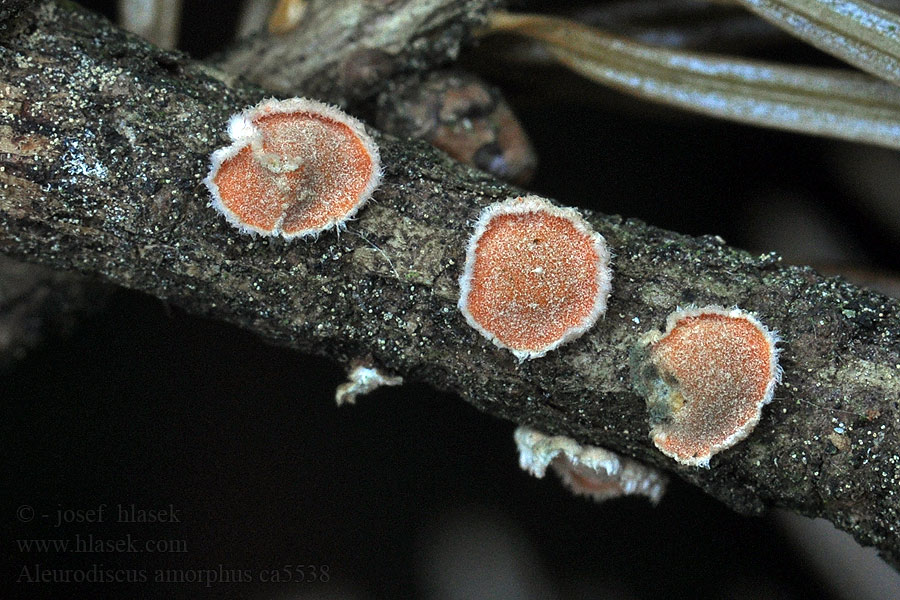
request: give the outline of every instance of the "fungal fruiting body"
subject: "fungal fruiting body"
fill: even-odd
[[[574,209],[560,208],[537,196],[509,199],[489,206],[482,212],[468,245],[465,268],[460,280],[459,308],[470,325],[499,347],[507,348],[520,360],[537,358],[586,332],[606,310],[606,301],[611,288],[610,257],[603,237],[594,231]]]
[[[330,227],[339,226],[355,214],[370,197],[380,181],[380,161],[377,146],[365,131],[362,123],[337,109],[317,101],[301,98],[267,100],[231,118],[228,129],[232,144],[213,153],[209,175],[204,181],[212,195],[211,205],[224,215],[229,222],[243,232],[282,237],[289,239],[316,234]]]
[[[654,504],[658,503],[665,491],[667,478],[655,469],[600,447],[580,445],[570,438],[563,436],[549,436],[526,426],[520,426],[513,435],[518,448],[520,467],[538,478],[543,478],[549,465],[574,494],[587,496],[599,501],[630,495],[641,495],[650,499]]]
[[[636,390],[645,396],[650,414],[651,436],[658,449],[678,462],[687,465],[708,467],[712,455],[737,443],[747,437],[759,421],[762,407],[770,402],[781,373],[778,363],[777,336],[769,331],[753,316],[740,310],[711,307],[675,311],[668,317],[666,333],[653,331],[645,335],[636,347],[632,362],[632,373]]]
[[[367,394],[381,387],[388,386],[398,386],[403,384],[403,378],[399,376],[392,376],[382,370],[367,363],[359,363],[354,364],[348,375],[348,381],[338,386],[335,393],[335,400],[338,407],[344,404],[355,404],[358,396]]]

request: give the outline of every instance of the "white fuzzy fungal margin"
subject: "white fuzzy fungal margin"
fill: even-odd
[[[548,467],[552,468],[573,493],[590,497],[597,501],[632,495],[646,496],[653,504],[658,503],[664,494],[667,482],[666,476],[653,468],[600,447],[579,444],[572,439],[564,436],[549,436],[526,426],[520,426],[513,435],[519,451],[519,461],[521,468],[538,478],[543,478]]]
[[[379,368],[358,363],[348,374],[348,381],[338,386],[335,393],[335,400],[338,407],[344,404],[355,404],[357,396],[367,394],[381,387],[388,386],[398,386],[403,384],[403,378],[399,376],[392,376],[387,374]]]

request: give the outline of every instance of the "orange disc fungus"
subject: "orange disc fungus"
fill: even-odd
[[[204,181],[212,195],[211,205],[224,215],[229,222],[243,232],[282,237],[289,239],[315,234],[333,226],[339,226],[356,213],[372,194],[379,182],[381,173],[377,146],[366,133],[362,123],[337,109],[317,101],[301,98],[283,100],[268,100],[231,118],[228,129],[233,144],[213,152],[210,173]]]
[[[645,334],[636,349],[632,369],[636,390],[645,396],[650,414],[651,437],[659,450],[681,464],[708,467],[712,455],[737,443],[749,435],[760,419],[762,406],[770,402],[781,373],[778,363],[777,336],[769,331],[753,316],[735,308],[731,310],[712,306],[700,309],[680,310],[669,315],[665,334],[655,331]]]
[[[482,212],[468,246],[465,268],[460,280],[461,293],[458,305],[470,325],[498,346],[509,350],[521,360],[537,358],[584,333],[606,309],[606,300],[610,290],[611,272],[604,238],[592,230],[575,209],[560,208],[537,196],[527,196],[493,204]]]

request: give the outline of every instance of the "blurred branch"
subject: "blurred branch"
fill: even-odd
[[[585,215],[616,251],[614,288],[606,318],[582,338],[545,358],[521,364],[468,327],[456,308],[457,281],[472,220],[486,204],[516,194],[516,190],[457,163],[427,145],[376,134],[386,171],[382,187],[345,234],[292,243],[240,235],[210,208],[202,184],[210,152],[227,142],[224,130],[228,116],[266,94],[181,55],[163,52],[120,32],[95,16],[45,3],[17,34],[5,37],[0,48],[0,190],[0,251],[62,269],[80,270],[178,304],[189,311],[234,323],[276,343],[344,361],[367,354],[390,372],[455,392],[486,413],[611,449],[674,472],[740,511],[753,514],[773,505],[828,519],[897,563],[900,558],[900,497],[894,493],[900,483],[900,303],[839,280],[823,278],[807,268],[785,268],[771,254],[758,257],[727,247],[714,237],[693,238],[615,217]],[[630,387],[627,365],[630,348],[647,329],[659,326],[677,304],[738,304],[781,332],[784,380],[754,433],[738,446],[714,457],[710,471],[680,467],[660,454],[649,441],[645,403]]]
[[[125,29],[141,36],[160,48],[169,49],[175,48],[178,42],[182,8],[182,0],[118,0],[118,16],[120,25]]]
[[[238,18],[236,36],[239,40],[254,34],[260,34],[266,27],[269,19],[276,5],[277,0],[243,0],[240,12]]]
[[[102,309],[111,290],[110,287],[87,281],[76,273],[56,271],[42,266],[22,262],[0,255],[0,369],[9,366],[22,358],[47,337],[63,335],[71,331],[80,318]]]
[[[214,61],[226,72],[237,73],[271,91],[281,94],[309,96],[346,106],[386,90],[392,78],[402,74],[421,71],[423,66],[445,64],[454,61],[470,28],[484,22],[486,11],[498,0],[399,0],[392,2],[360,2],[356,0],[310,0],[297,27],[280,35],[265,33],[247,38]]]
[[[413,137],[426,140],[458,161],[472,165],[501,179],[520,185],[527,184],[536,169],[537,157],[526,134],[499,89],[472,75],[458,70],[438,69],[423,77],[412,77],[396,82],[390,91],[379,95],[375,123],[383,131],[401,137]]]
[[[292,31],[300,22],[304,16],[308,7],[308,0],[279,0],[268,20],[267,24],[267,28],[270,34],[283,34]]]

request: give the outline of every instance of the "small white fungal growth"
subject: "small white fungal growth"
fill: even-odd
[[[390,376],[378,368],[358,363],[348,374],[348,381],[338,386],[335,395],[335,400],[338,407],[344,404],[355,404],[357,396],[367,394],[383,386],[398,386],[403,384],[403,378],[399,376]]]
[[[465,268],[460,279],[460,295],[458,306],[469,324],[497,346],[508,349],[521,361],[539,357],[586,332],[606,310],[606,301],[611,288],[610,257],[604,239],[573,209],[557,207],[536,195],[505,200],[487,207],[481,214],[467,248]]]
[[[244,233],[252,233],[289,239],[317,234],[330,227],[340,227],[362,207],[379,184],[381,173],[378,149],[361,122],[334,107],[302,97],[285,100],[270,99],[231,118],[228,125],[228,134],[234,143],[212,153],[210,173],[204,181],[212,196],[211,206],[223,214],[230,223]]]
[[[603,448],[591,446],[582,446],[570,438],[563,436],[549,436],[525,426],[520,426],[515,432],[514,436],[519,452],[520,467],[538,478],[543,478],[548,467],[552,468],[573,493],[590,497],[597,501],[631,495],[645,496],[654,504],[658,503],[665,491],[667,478],[657,470]]]
[[[676,311],[668,316],[666,333],[651,331],[639,341],[632,358],[632,376],[636,390],[645,397],[650,415],[651,437],[660,451],[682,464],[708,468],[711,456],[745,439],[760,420],[762,407],[773,399],[774,389],[781,377],[776,345],[778,338],[753,316],[736,308],[730,310],[717,306]]]

